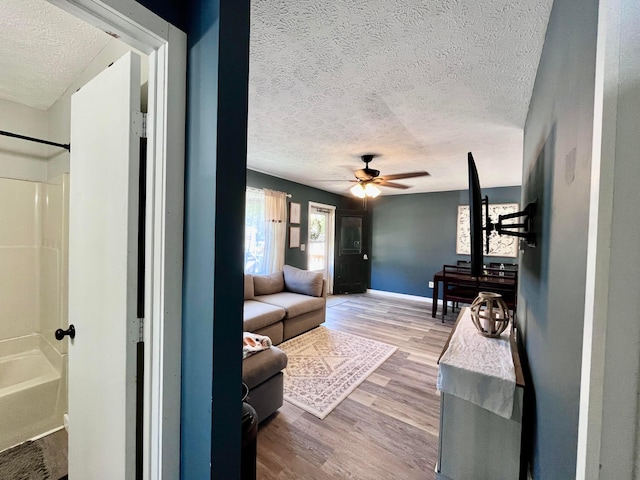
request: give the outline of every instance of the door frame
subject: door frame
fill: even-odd
[[[131,47],[149,56],[149,83],[147,129],[148,144],[147,159],[146,241],[145,256],[145,350],[143,450],[143,479],[179,478],[180,466],[180,407],[183,235],[187,37],[185,33],[133,0],[47,0],[60,8],[118,38]]]
[[[335,222],[336,206],[310,201],[308,205],[308,218],[310,218],[312,208],[318,208],[330,210],[329,217],[329,223],[330,231],[328,230],[325,235],[329,242],[328,254],[326,259],[328,267],[329,274],[326,280],[326,290],[328,294],[333,294],[335,252]],[[309,249],[307,249],[307,265],[309,265]],[[309,244],[309,227],[308,230],[307,246]]]

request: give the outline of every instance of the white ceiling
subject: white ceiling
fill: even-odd
[[[111,39],[108,35],[43,0],[0,0],[0,84],[0,98],[46,111],[65,91],[96,55]]]
[[[424,169],[432,176],[397,181],[413,187],[406,190],[383,188],[383,195],[462,189],[467,188],[466,152],[473,151],[483,188],[521,184],[522,170],[522,133],[552,1],[550,0],[281,0],[252,0],[248,136],[248,168],[333,192],[347,194],[354,171],[364,166],[358,157],[366,153],[381,154],[369,165],[387,175]],[[48,109],[111,38],[42,0],[0,0],[0,97],[41,109]]]
[[[474,152],[482,187],[520,185],[522,174],[522,133],[550,10],[553,0],[331,0],[252,0],[251,25],[248,166],[253,169],[337,193],[347,193],[353,170],[364,167],[358,156],[367,153],[382,154],[370,164],[386,175],[426,169],[432,176],[397,181],[414,187],[406,190],[383,188],[383,195],[461,189],[467,189],[467,151]]]

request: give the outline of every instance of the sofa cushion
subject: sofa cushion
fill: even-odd
[[[243,360],[242,365],[242,380],[249,388],[249,398],[251,395],[251,389],[267,380],[285,368],[288,360],[286,354],[278,348],[272,346],[271,348],[257,353]]]
[[[280,321],[275,323],[259,329],[255,330],[254,333],[267,336],[272,340],[272,345],[277,345],[283,342],[284,338],[284,321]]]
[[[254,332],[269,325],[276,323],[285,317],[286,312],[283,308],[274,305],[253,300],[245,300],[243,310],[243,331]]]
[[[314,272],[303,270],[287,265],[283,267],[284,284],[287,291],[317,297],[322,296],[323,280],[323,276],[321,272]]]
[[[316,297],[288,292],[282,292],[269,295],[265,295],[255,298],[260,302],[283,308],[286,312],[285,318],[291,318],[309,312],[321,309],[325,306],[325,299],[321,297]]]
[[[244,300],[249,300],[253,299],[254,295],[254,286],[253,279],[252,275],[248,274],[244,274]]]
[[[282,271],[278,271],[267,275],[253,275],[254,287],[254,295],[267,295],[283,291],[284,287],[284,277]]]

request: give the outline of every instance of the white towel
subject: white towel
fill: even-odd
[[[251,355],[260,351],[265,350],[271,347],[272,343],[271,339],[267,336],[260,335],[249,332],[243,332],[243,359],[244,359]]]

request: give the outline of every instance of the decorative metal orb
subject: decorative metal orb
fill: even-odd
[[[480,292],[471,305],[470,309],[472,320],[479,332],[484,336],[494,338],[498,337],[505,331],[509,324],[510,320],[509,310],[501,295],[493,292]]]

